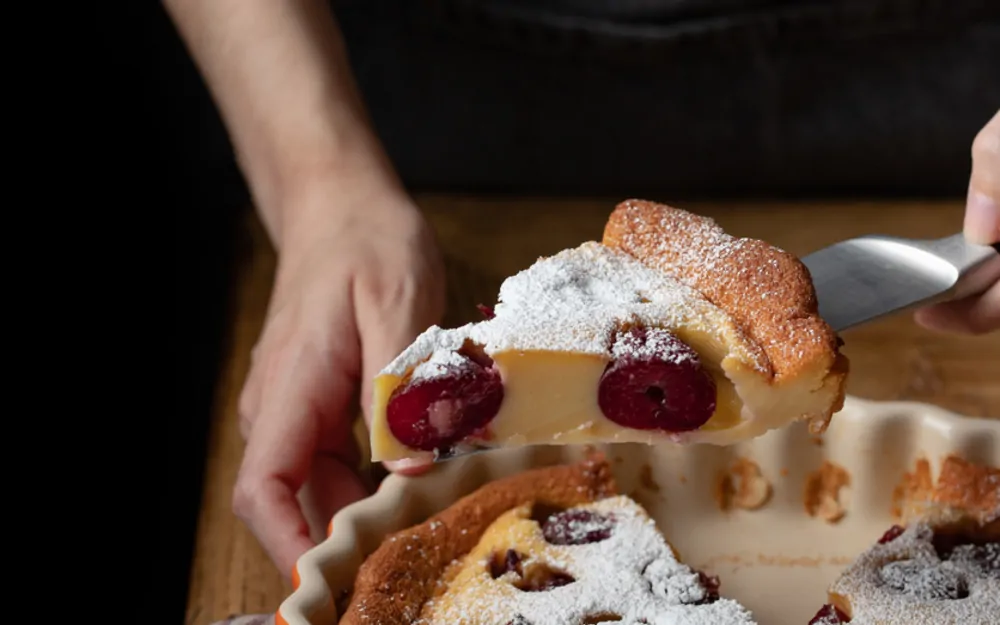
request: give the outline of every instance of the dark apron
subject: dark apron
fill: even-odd
[[[381,138],[405,180],[415,189],[483,192],[693,196],[883,195],[963,194],[968,180],[971,143],[976,133],[1000,107],[1000,0],[967,1],[867,0],[786,1],[742,0],[483,0],[352,0],[333,3],[348,44],[355,73]]]

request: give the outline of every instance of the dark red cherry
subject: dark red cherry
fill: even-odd
[[[837,607],[831,604],[825,604],[810,621],[808,625],[843,625],[850,622],[849,617]]]
[[[480,353],[474,358],[460,354],[460,364],[443,364],[444,372],[429,379],[414,379],[396,389],[389,398],[386,418],[390,430],[395,438],[408,447],[425,451],[447,448],[485,427],[496,416],[503,401],[504,389],[499,372],[489,359]]]
[[[509,572],[515,572],[518,576],[522,576],[522,569],[521,564],[524,558],[520,553],[513,549],[509,549],[505,552],[499,552],[494,554],[490,561],[490,571],[492,579],[496,579]]]
[[[548,516],[542,526],[542,533],[547,542],[554,545],[580,545],[598,542],[608,539],[611,535],[615,523],[610,517],[593,511],[578,509],[571,509]]]
[[[636,429],[681,432],[694,430],[705,424],[716,411],[716,389],[714,381],[702,367],[699,357],[693,349],[665,330],[654,328],[633,327],[617,337],[612,349],[617,359],[608,365],[600,381],[598,402],[604,416],[620,425]]]
[[[705,591],[705,596],[698,604],[707,604],[717,602],[720,598],[720,577],[713,575],[711,576],[701,571],[698,571],[699,582]]]
[[[898,538],[905,530],[905,528],[899,525],[892,525],[882,536],[878,541],[878,544],[886,544]]]
[[[576,582],[574,577],[566,572],[554,569],[544,564],[540,564],[531,569],[526,575],[512,585],[518,589],[525,592],[541,592],[550,590]]]
[[[482,304],[478,304],[477,308],[487,321],[495,317],[495,313],[493,308]]]

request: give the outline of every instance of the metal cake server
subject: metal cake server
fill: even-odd
[[[820,314],[837,332],[895,313],[936,302],[957,299],[982,292],[1000,277],[1000,243],[985,246],[969,244],[961,233],[939,239],[921,240],[872,235],[846,240],[817,251],[801,259],[811,273],[818,300]]]

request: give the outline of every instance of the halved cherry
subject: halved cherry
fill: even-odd
[[[488,425],[498,412],[504,397],[504,390],[499,371],[484,353],[460,352],[458,362],[443,365],[445,372],[429,379],[413,379],[397,388],[389,398],[386,417],[389,428],[395,438],[410,448],[427,451],[447,448]]]
[[[617,336],[612,349],[617,358],[608,365],[600,381],[598,402],[604,416],[620,425],[636,429],[678,432],[694,430],[705,424],[716,411],[716,389],[714,381],[703,368],[697,353],[670,332],[656,328],[633,327]]]

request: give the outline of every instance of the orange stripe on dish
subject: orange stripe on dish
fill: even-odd
[[[327,531],[327,535],[328,539],[332,534],[333,528],[333,520],[332,517],[328,524]]]
[[[291,578],[293,590],[297,590],[299,587],[301,581],[297,566],[297,562],[293,567]]]
[[[283,617],[279,608],[275,613],[275,625],[288,625],[287,621]]]

